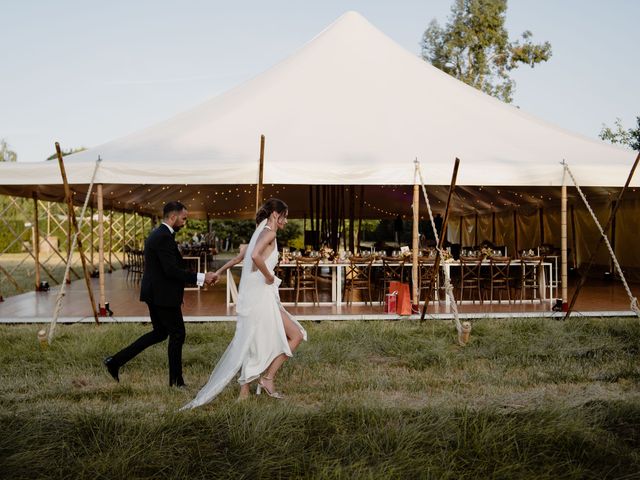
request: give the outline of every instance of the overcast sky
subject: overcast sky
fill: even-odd
[[[0,78],[0,139],[5,139],[21,161],[41,161],[52,153],[55,140],[65,148],[95,146],[169,118],[256,75],[290,55],[345,12],[354,9],[407,50],[418,55],[421,35],[433,18],[444,24],[454,0],[338,1],[268,0],[223,1],[113,0],[108,2],[88,0],[0,0],[0,47],[2,63]],[[532,30],[534,42],[550,41],[554,52],[550,61],[532,68],[522,67],[512,75],[517,83],[513,102],[526,111],[562,127],[596,139],[603,122],[611,125],[618,116],[627,128],[635,126],[635,117],[640,115],[640,64],[637,49],[637,22],[640,17],[640,0],[510,0],[506,25],[513,40],[525,30]]]

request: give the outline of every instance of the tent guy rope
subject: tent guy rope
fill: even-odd
[[[70,250],[71,254],[75,249],[78,237],[89,201],[96,176],[101,160],[99,157],[95,164],[90,184],[88,188],[78,224],[78,227],[73,236]],[[47,338],[48,344],[52,343],[58,318],[62,308],[62,301],[65,294],[66,282],[63,280],[60,286],[60,289],[56,298],[54,313],[49,329]],[[63,278],[66,279],[69,273],[72,259],[72,255],[70,254],[67,261]]]
[[[588,201],[568,165],[565,161],[563,164],[566,172],[571,178],[576,188],[586,207],[593,219],[601,235],[602,239],[605,243],[615,267],[619,274],[624,287],[630,300],[630,308],[640,319],[640,310],[638,306],[638,300],[633,295],[628,284],[614,252],[609,240]]]
[[[458,342],[460,345],[464,345],[463,336],[463,327],[460,321],[457,307],[457,303],[454,294],[454,290],[449,278],[445,276],[444,286],[445,290],[445,294],[449,297],[455,325],[458,335]],[[440,240],[438,232],[436,228],[434,219],[428,195],[426,191],[425,183],[422,174],[419,161],[416,158],[415,162],[416,168],[416,172],[419,177],[422,191],[424,197],[433,231],[435,236],[436,246],[441,258],[443,255],[443,249],[440,245]],[[438,280],[437,276],[439,272],[433,271],[434,283]],[[434,270],[438,266],[434,264]]]

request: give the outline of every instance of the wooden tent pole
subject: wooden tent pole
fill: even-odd
[[[92,203],[90,206],[90,220],[89,224],[90,228],[90,239],[89,243],[90,247],[90,256],[89,256],[91,267],[91,273],[95,272],[95,266],[94,255],[95,247],[94,228],[95,230],[94,223],[94,208]]]
[[[37,292],[40,288],[41,279],[40,270],[40,247],[39,249],[40,241],[39,222],[38,205],[38,197],[37,192],[33,192],[32,195],[34,203],[33,242],[34,255],[35,263],[35,288]]]
[[[111,208],[109,211],[109,244],[108,257],[109,269],[109,273],[113,272],[112,254],[113,246],[113,211]]]
[[[71,190],[67,178],[59,142],[55,142],[55,146],[59,165],[64,185],[65,194],[70,218],[77,235],[77,244],[81,259],[85,281],[94,317],[96,324],[99,324],[98,313],[93,294],[90,278],[87,271],[86,259],[83,251],[81,237],[77,222],[73,205],[73,200],[71,194]],[[69,242],[68,251],[71,256],[71,245]],[[69,234],[68,242],[72,241]]]
[[[601,235],[596,247],[591,254],[588,263],[582,273],[578,284],[574,292],[570,303],[567,309],[564,319],[568,319],[572,311],[579,294],[586,280],[589,270],[594,262],[599,250],[604,242],[604,237]],[[637,166],[640,161],[640,153],[638,153],[627,179],[616,200],[615,206],[612,210],[607,223],[603,229],[604,232],[609,231],[618,209],[620,206],[623,196],[629,185],[635,172]]]
[[[99,304],[100,316],[106,316],[106,306],[105,283],[104,277],[105,271],[104,242],[104,236],[103,185],[98,183],[97,188],[98,227],[98,259],[99,281]]]
[[[355,202],[355,186],[351,185],[349,188],[349,241],[349,251],[354,252],[355,245],[354,238]]]
[[[450,213],[450,208],[452,195],[455,189],[460,160],[456,157],[453,171],[452,178],[448,194],[442,226],[442,230],[439,237],[438,247],[436,251],[436,255],[433,268],[434,280],[430,284],[421,313],[421,321],[424,321],[425,316],[429,301],[431,297],[434,285],[439,273],[439,267],[441,259],[440,252],[443,247]]]
[[[72,233],[71,235],[72,225],[71,213],[73,210],[73,206],[72,205],[69,211],[69,207],[68,208],[66,228],[67,240],[66,252],[67,254],[66,258],[66,262],[70,262],[71,254],[71,242],[70,244]],[[72,283],[71,282],[70,273],[62,280],[68,284]],[[79,234],[78,236],[78,240],[81,240]],[[67,200],[67,207],[69,203]]]
[[[513,215],[514,237],[514,242],[515,250],[513,258],[518,258],[519,246],[518,228],[517,223],[517,211],[515,208],[513,211]]]
[[[127,260],[126,253],[126,222],[125,213],[123,210],[122,215],[122,248],[123,268],[126,266],[126,258]],[[126,267],[129,268],[129,266]]]
[[[567,246],[567,198],[566,175],[563,175],[563,181],[561,189],[561,287],[562,311],[566,311],[568,306],[568,269]]]
[[[419,265],[418,265],[419,233],[419,203],[420,188],[418,182],[418,171],[419,165],[416,158],[415,164],[414,179],[413,194],[412,211],[413,215],[412,236],[412,300],[412,313],[417,313],[419,310],[419,296],[418,273]]]
[[[359,213],[358,226],[357,243],[357,247],[358,253],[360,253],[361,245],[362,233],[361,229],[362,225],[362,221],[364,206],[364,197],[365,189],[364,185],[361,185],[360,192]]]
[[[261,134],[260,143],[259,171],[258,182],[256,190],[256,214],[263,202],[263,193],[264,187],[263,183],[264,161],[265,136]]]

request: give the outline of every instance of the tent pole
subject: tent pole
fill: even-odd
[[[349,247],[349,251],[353,252],[355,247],[354,239],[354,235],[355,203],[355,186],[351,185],[349,188]]]
[[[122,242],[122,248],[121,252],[123,263],[123,268],[129,268],[129,267],[126,263],[127,258],[126,253],[126,224],[125,213],[123,209],[122,214],[122,234],[121,238]]]
[[[438,245],[436,251],[436,256],[434,260],[433,270],[434,280],[430,283],[422,310],[420,320],[424,321],[425,316],[434,285],[439,277],[439,267],[441,259],[440,253],[443,247],[446,236],[447,227],[450,213],[450,208],[452,195],[455,188],[460,160],[456,157],[446,205],[442,225],[442,229],[439,238]]]
[[[90,206],[90,220],[89,224],[90,228],[90,237],[89,241],[90,255],[91,273],[95,272],[95,268],[94,253],[95,247],[94,228],[95,230],[94,221],[94,209],[93,202]]]
[[[97,189],[98,226],[98,259],[99,281],[99,304],[100,316],[104,317],[107,315],[106,310],[105,282],[104,277],[105,271],[104,242],[104,231],[103,188],[103,184],[98,184]]]
[[[544,227],[544,218],[543,220],[544,215],[544,211],[543,207],[539,207],[539,221],[540,241],[540,245],[544,244],[545,242]]]
[[[496,244],[496,213],[494,210],[492,213],[492,240],[491,240],[494,245]]]
[[[568,265],[567,256],[567,197],[566,174],[563,174],[563,180],[561,190],[561,286],[562,292],[561,296],[562,300],[562,311],[567,311],[568,303],[568,272],[567,263]]]
[[[113,272],[112,256],[113,242],[113,211],[111,208],[109,211],[109,246],[108,257],[109,269],[109,273]]]
[[[66,248],[67,256],[66,261],[70,263],[71,253],[71,246],[70,242],[71,236],[71,213],[73,210],[73,206],[68,209],[66,226],[67,230],[66,232],[67,236],[67,244]],[[62,280],[68,284],[72,283],[71,282],[70,273]],[[69,204],[67,200],[67,207]],[[77,236],[80,237],[80,235]]]
[[[513,215],[514,235],[515,252],[514,258],[518,256],[519,248],[518,226],[517,225],[517,211],[515,208],[513,211]]]
[[[99,324],[98,314],[93,294],[90,278],[87,271],[86,259],[83,251],[81,237],[77,222],[73,205],[73,200],[71,194],[71,190],[67,178],[59,142],[55,142],[55,146],[59,165],[61,171],[70,219],[77,234],[77,243],[82,263],[84,276],[91,305],[96,324]],[[68,241],[68,245],[69,259],[71,254],[71,246],[70,242],[71,238],[69,234]]]
[[[594,262],[599,250],[604,242],[604,237],[600,236],[598,243],[592,252],[585,268],[582,273],[566,312],[564,319],[568,319],[572,311],[579,294],[586,280],[589,270]],[[607,223],[603,230],[605,232],[609,231],[618,209],[624,194],[630,183],[640,160],[640,152],[636,158],[625,184],[619,193],[616,201],[615,206],[612,210]]]
[[[360,191],[359,214],[358,226],[357,243],[357,247],[358,253],[360,253],[361,245],[362,233],[361,231],[363,214],[364,204],[364,196],[365,188],[362,184]]]
[[[474,249],[479,245],[478,240],[478,219],[479,215],[477,209],[474,216]]]
[[[412,208],[413,212],[412,239],[412,293],[412,313],[419,313],[419,299],[418,270],[419,269],[418,260],[419,238],[419,194],[420,196],[418,181],[418,162],[416,158],[414,172],[413,198]]]
[[[571,214],[571,220],[572,242],[572,258],[573,268],[576,269],[578,268],[577,253],[577,244],[575,224],[575,208],[572,203],[570,210]]]
[[[265,135],[261,135],[260,142],[259,172],[258,178],[258,182],[256,190],[256,214],[263,202],[263,193],[264,187],[263,183],[264,161]]]
[[[35,264],[35,288],[38,292],[40,288],[41,279],[40,270],[40,240],[38,207],[38,197],[37,192],[33,192],[32,196],[34,202],[33,245]]]

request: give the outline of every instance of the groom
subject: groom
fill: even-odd
[[[174,238],[175,233],[185,225],[187,220],[187,209],[182,203],[175,201],[164,205],[162,225],[153,230],[145,242],[144,255],[144,271],[141,282],[140,300],[147,303],[153,329],[139,338],[134,342],[114,355],[106,358],[104,363],[113,378],[119,382],[119,369],[129,361],[148,347],[165,340],[168,335],[169,382],[171,386],[183,387],[185,384],[182,375],[182,348],[185,337],[185,328],[181,310],[185,283],[196,283],[200,286],[217,280],[217,275],[212,272],[196,274],[184,269],[183,261]]]

